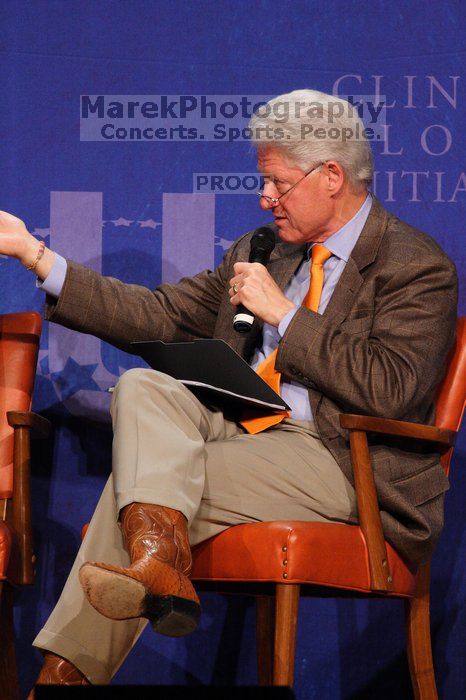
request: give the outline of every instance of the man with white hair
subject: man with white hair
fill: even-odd
[[[46,319],[97,336],[127,351],[132,340],[186,341],[201,338],[223,338],[278,390],[292,412],[257,423],[203,404],[178,381],[153,370],[131,370],[122,376],[113,395],[112,412],[114,430],[113,473],[99,502],[59,602],[34,643],[46,653],[38,683],[108,683],[148,621],[162,634],[177,636],[193,631],[199,617],[199,601],[190,581],[191,547],[235,524],[280,519],[358,522],[347,433],[339,426],[338,413],[351,412],[421,422],[433,422],[433,399],[454,337],[457,285],[454,265],[430,237],[390,215],[368,191],[373,172],[371,152],[361,121],[347,102],[315,91],[303,90],[274,98],[250,123],[265,184],[259,203],[272,214],[276,245],[267,267],[248,261],[251,232],[236,240],[217,269],[151,290],[101,276],[38,245],[18,218],[0,215],[0,253],[15,256],[38,275],[47,294]],[[414,452],[408,444],[389,445],[382,438],[370,446],[385,536],[407,560],[416,564],[428,559],[443,526],[443,494],[449,486],[435,453]],[[235,334],[231,324],[237,304],[244,304],[258,320],[248,337]]]

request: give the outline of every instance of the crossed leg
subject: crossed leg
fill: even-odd
[[[155,503],[181,511],[188,519],[190,543],[195,545],[235,524],[284,519],[356,522],[355,492],[331,455],[321,442],[312,423],[289,421],[258,435],[248,435],[235,422],[225,419],[221,411],[208,408],[180,383],[164,374],[150,370],[131,370],[123,375],[115,391],[112,409],[114,428],[113,474],[107,482],[58,603],[34,642],[34,646],[52,652],[69,660],[93,683],[109,683],[148,622],[144,619],[114,621],[101,616],[87,601],[78,580],[78,570],[88,560],[101,561],[126,568],[130,563],[117,517],[121,509],[132,502]]]

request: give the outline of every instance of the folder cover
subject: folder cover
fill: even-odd
[[[190,342],[166,343],[159,341],[140,341],[131,343],[132,351],[142,357],[152,368],[176,378],[196,393],[197,388],[212,393],[224,402],[228,400],[274,411],[290,410],[288,405],[283,400],[226,342],[220,339],[201,339]]]

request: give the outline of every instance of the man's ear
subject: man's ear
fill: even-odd
[[[335,195],[340,191],[344,184],[345,176],[342,166],[337,161],[329,160],[324,163],[323,168],[323,173],[327,176],[328,188],[330,194]]]

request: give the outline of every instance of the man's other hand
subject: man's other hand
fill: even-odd
[[[22,220],[4,211],[0,211],[0,254],[18,259],[25,267],[32,265],[37,257],[40,245],[36,238],[29,232]],[[34,268],[35,274],[43,280],[49,273],[54,261],[54,253],[46,248],[43,256]]]
[[[271,276],[265,266],[258,263],[239,262],[234,264],[235,275],[230,281],[229,299],[233,305],[242,304],[258,318],[271,325],[277,327],[284,316],[295,306],[283,293]]]
[[[29,247],[31,244],[30,238],[38,245],[34,238],[27,230],[23,221],[9,213],[0,210],[0,254],[16,258],[20,260],[29,252]]]

